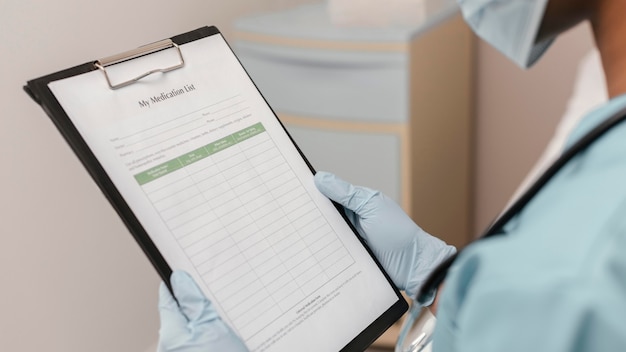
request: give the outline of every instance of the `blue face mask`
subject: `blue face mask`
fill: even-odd
[[[457,0],[466,21],[478,36],[479,36],[521,67],[526,69],[536,62],[552,43],[554,38],[550,38],[536,44],[535,41],[548,0]]]

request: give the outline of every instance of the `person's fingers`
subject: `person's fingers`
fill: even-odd
[[[171,294],[165,283],[161,282],[159,289],[159,312],[161,325],[160,332],[161,336],[168,335],[176,336],[185,333],[187,329],[187,319],[180,310],[175,300]]]
[[[179,305],[180,309],[189,322],[196,323],[201,323],[210,321],[218,318],[218,316],[209,300],[204,295],[190,276],[185,271],[176,271],[172,273],[171,280],[173,290]]]
[[[345,181],[331,173],[320,171],[315,174],[314,179],[315,184],[319,191],[327,197],[359,215],[361,215],[369,201],[380,193],[380,192],[367,188],[353,185]]]

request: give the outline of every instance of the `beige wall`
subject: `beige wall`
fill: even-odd
[[[593,47],[593,39],[587,24],[583,24],[559,38],[541,61],[528,71],[521,70],[496,51],[482,41],[477,41],[477,60],[475,90],[475,142],[474,212],[474,233],[478,234],[489,224],[502,208],[539,156],[554,132],[555,126],[565,111],[566,103],[572,92],[574,79],[579,59]]]
[[[136,1],[116,0],[106,1],[60,0],[56,1],[4,0],[0,3],[0,108],[0,178],[0,349],[4,351],[97,352],[144,351],[156,341],[158,329],[157,291],[160,280],[94,183],[89,177],[41,109],[27,97],[20,87],[29,79],[209,24],[217,25],[228,34],[231,20],[247,13],[284,8],[307,0],[236,0]]]

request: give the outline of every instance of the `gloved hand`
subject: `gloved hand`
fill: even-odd
[[[221,352],[225,351],[234,352],[248,351],[244,344],[235,334],[221,319],[210,302],[203,294],[189,275],[181,271],[172,273],[171,280],[172,288],[180,306],[176,302],[163,282],[161,283],[159,291],[159,306],[161,325],[158,349],[159,352]]]
[[[415,299],[418,289],[427,278],[430,272],[440,263],[455,253],[456,249],[439,239],[428,234],[412,221],[408,215],[392,200],[380,192],[368,188],[355,186],[329,173],[320,171],[316,173],[314,179],[316,186],[322,194],[343,206],[348,217],[358,232],[365,241],[397,287],[407,293],[411,298]]]

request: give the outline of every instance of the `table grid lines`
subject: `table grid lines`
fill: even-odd
[[[252,134],[240,136],[233,133],[234,144],[223,147],[214,141],[215,151],[201,158],[193,154],[182,168],[169,168],[174,162],[165,163],[153,172],[145,172],[136,176],[147,195],[217,301],[242,336],[251,339],[263,326],[276,319],[352,264],[354,260],[319,211],[263,126],[257,123]],[[326,257],[342,265],[337,267],[323,263]]]

